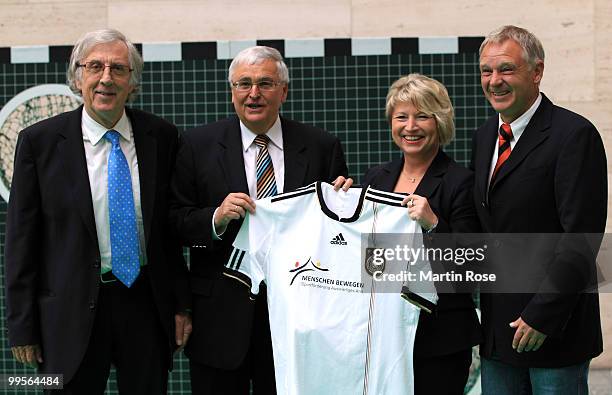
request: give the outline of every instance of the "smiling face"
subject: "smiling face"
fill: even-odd
[[[537,98],[539,91],[539,84],[543,75],[544,63],[540,60],[532,67],[524,58],[522,49],[516,41],[509,39],[501,43],[489,43],[483,50],[480,57],[481,85],[486,97],[494,109],[499,112],[504,122],[511,123],[529,109]]]
[[[412,103],[404,102],[398,102],[394,107],[391,116],[391,126],[392,138],[394,142],[404,153],[404,155],[415,159],[419,159],[425,162],[434,157],[438,151],[440,145],[436,119],[432,116],[418,110]]]
[[[113,76],[109,67],[105,67],[101,73],[93,74],[81,67],[81,77],[76,83],[77,88],[80,89],[86,111],[96,121],[110,130],[122,116],[129,94],[135,89],[130,83],[130,74],[121,77]],[[83,64],[93,61],[98,61],[105,65],[118,64],[129,66],[128,49],[126,45],[120,41],[95,45],[85,58],[81,59],[78,63]]]
[[[275,86],[272,90],[262,91],[257,85],[253,85],[250,91],[241,92],[232,87],[232,100],[236,113],[242,122],[252,131],[257,134],[263,134],[267,132],[274,123],[278,116],[281,106],[285,101],[287,96],[288,88],[287,84],[283,83]],[[276,82],[280,82],[278,76],[276,62],[272,60],[267,60],[257,64],[241,64],[237,65],[231,77],[232,82],[244,80],[249,80],[253,82],[258,82],[264,80],[271,80]]]

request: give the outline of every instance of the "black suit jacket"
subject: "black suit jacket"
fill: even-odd
[[[14,173],[8,208],[5,256],[6,274],[7,312],[10,345],[41,344],[43,355],[42,373],[63,373],[65,383],[73,376],[85,352],[94,320],[100,285],[100,257],[81,126],[82,106],[76,110],[42,121],[22,131],[19,135],[16,151]],[[189,308],[188,282],[179,244],[173,243],[167,224],[169,185],[178,139],[177,129],[162,119],[141,111],[126,109],[132,125],[139,167],[141,203],[146,244],[148,274],[161,322],[168,336],[169,358],[174,344],[174,313]]]
[[[607,211],[607,172],[605,152],[600,135],[587,119],[555,105],[543,95],[542,101],[508,159],[499,172],[487,196],[488,177],[493,151],[497,141],[498,115],[492,117],[473,135],[472,166],[475,171],[474,197],[480,221],[485,232],[498,233],[554,233],[559,234],[604,233]],[[598,293],[581,293],[592,284],[595,273],[594,259],[583,256],[569,248],[571,243],[561,242],[556,245],[554,250],[538,263],[543,287],[557,286],[561,283],[562,293],[539,293],[507,294],[483,293],[481,297],[485,342],[480,352],[487,357],[495,357],[514,365],[536,367],[549,367],[564,366],[582,362],[602,352],[602,338],[599,312]],[[540,351],[518,353],[511,348],[514,330],[507,325],[520,316],[534,328],[548,335]]]
[[[248,193],[239,120],[236,116],[184,132],[181,141],[172,186],[174,196],[172,204],[171,217],[178,235],[186,246],[190,246],[190,279],[193,295],[193,331],[186,352],[189,357],[198,362],[215,368],[232,369],[238,367],[244,358],[249,347],[254,303],[248,298],[248,290],[236,281],[224,279],[222,270],[232,250],[232,244],[242,221],[232,221],[220,241],[212,241],[213,213],[230,192]],[[340,175],[346,176],[348,172],[340,142],[337,138],[320,129],[286,119],[281,117],[285,168],[284,181],[284,191],[289,191],[319,180],[331,181]]]
[[[440,150],[429,167],[414,193],[426,198],[439,221],[435,233],[472,233],[479,232],[479,226],[472,200],[473,173],[457,163]],[[415,342],[415,356],[432,356],[443,355],[467,349],[479,343],[482,337],[474,303],[470,294],[440,293],[436,310],[432,314],[420,313]],[[391,162],[374,167],[366,172],[362,183],[386,191],[393,191],[402,170],[404,161],[402,156]]]

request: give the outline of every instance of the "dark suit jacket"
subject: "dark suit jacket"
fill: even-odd
[[[440,150],[425,174],[414,193],[427,198],[432,209],[437,216],[439,221],[435,233],[448,233],[453,232],[472,233],[479,232],[479,226],[472,200],[473,173],[461,166]],[[420,313],[415,342],[415,356],[432,356],[443,355],[467,349],[479,343],[482,337],[474,303],[470,294],[439,293],[438,307],[432,314]],[[393,191],[402,170],[404,161],[402,156],[393,161],[369,169],[365,174],[362,184],[386,191]]]
[[[607,212],[607,172],[605,152],[600,135],[590,122],[577,114],[556,106],[544,94],[542,101],[508,159],[499,172],[487,196],[487,184],[493,150],[497,142],[498,115],[492,117],[473,135],[472,166],[475,170],[474,197],[479,218],[485,232],[498,233],[590,233],[603,234]],[[481,297],[485,342],[480,352],[487,357],[494,356],[507,363],[521,366],[540,367],[565,366],[582,362],[602,352],[602,338],[597,293],[581,293],[590,285],[595,274],[595,260],[577,254],[564,242],[557,244],[554,251],[539,263],[544,274],[542,285],[547,287],[562,284],[562,293],[508,294],[483,293]],[[514,330],[507,325],[520,316],[534,328],[548,335],[541,349],[535,352],[516,353],[511,347]]]
[[[174,194],[171,215],[175,228],[184,245],[191,247],[190,278],[193,295],[193,332],[186,350],[188,356],[198,362],[215,368],[234,369],[242,362],[249,347],[254,303],[249,301],[248,290],[236,281],[223,279],[222,270],[231,252],[233,242],[242,221],[232,221],[220,241],[212,241],[213,212],[230,192],[241,192],[249,194],[244,165],[242,142],[238,116],[232,117],[185,132],[182,136],[172,186]],[[285,168],[284,181],[284,191],[289,191],[319,180],[331,181],[340,175],[347,176],[347,169],[340,141],[323,130],[285,119],[281,117]]]
[[[41,344],[43,355],[42,372],[64,374],[65,383],[73,376],[85,352],[94,320],[100,285],[100,257],[81,126],[82,106],[76,110],[42,121],[22,131],[19,135],[16,151],[14,173],[8,209],[5,257],[6,267],[7,317],[10,345]],[[179,244],[171,242],[167,225],[167,206],[170,180],[178,139],[177,129],[162,119],[141,111],[125,109],[132,124],[139,167],[141,202],[146,243],[148,274],[161,322],[168,335],[168,345],[174,345],[174,313],[189,308],[188,282]],[[181,268],[183,272],[183,282],[179,281]],[[172,350],[169,346],[168,358],[172,358]]]

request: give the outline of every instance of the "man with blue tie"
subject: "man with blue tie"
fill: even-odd
[[[144,62],[134,45],[116,30],[106,29],[85,34],[74,46],[68,68],[68,79],[72,90],[83,98],[84,105],[77,109],[40,122],[22,131],[16,147],[14,174],[7,217],[6,264],[7,317],[10,343],[16,361],[37,367],[42,374],[63,374],[63,394],[104,394],[111,364],[116,368],[118,389],[121,394],[165,394],[174,349],[185,345],[191,331],[190,304],[185,267],[180,246],[175,242],[167,225],[167,196],[178,140],[177,128],[152,114],[125,107],[138,91]]]
[[[266,296],[260,292],[256,302],[245,298],[244,290],[232,281],[224,281],[223,268],[232,250],[232,244],[246,212],[255,210],[255,200],[296,189],[318,180],[335,181],[336,188],[348,188],[353,180],[346,181],[347,168],[339,139],[318,128],[287,119],[279,115],[280,108],[287,98],[289,78],[288,68],[279,52],[273,48],[257,45],[241,51],[229,66],[229,86],[236,115],[183,133],[172,184],[171,218],[178,235],[186,246],[191,247],[190,283],[192,291],[194,331],[186,352],[190,360],[192,390],[194,394],[231,395],[248,395],[251,384],[255,395],[268,395],[276,393]]]

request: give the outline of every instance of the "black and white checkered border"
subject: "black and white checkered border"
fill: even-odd
[[[264,45],[276,48],[287,58],[342,56],[354,56],[408,54],[443,54],[476,53],[485,37],[407,37],[405,38],[353,38],[262,40],[227,41],[205,42],[177,42],[136,44],[146,62],[209,59],[231,59],[242,50],[253,45]],[[0,48],[0,63],[34,63],[67,62],[73,46],[41,46],[19,46]]]

